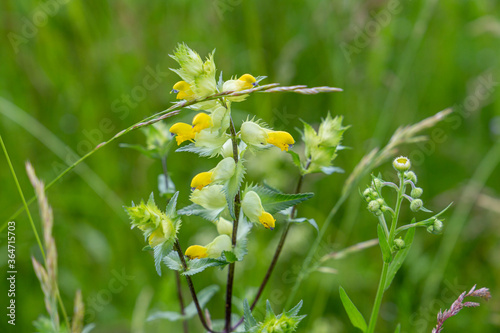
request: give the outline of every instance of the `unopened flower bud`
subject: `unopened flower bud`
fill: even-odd
[[[380,198],[378,198],[377,201],[380,205],[381,206],[383,206],[385,203],[384,199]]]
[[[373,200],[369,202],[368,206],[368,210],[374,213],[380,209],[380,203],[375,200]]]
[[[394,159],[393,163],[393,167],[398,171],[403,172],[409,170],[411,166],[411,162],[410,161],[407,157],[401,156]]]
[[[363,196],[366,197],[370,196],[371,192],[371,189],[369,188],[365,189],[363,192]]]
[[[422,194],[423,193],[423,189],[419,187],[416,187],[412,189],[411,193],[411,197],[415,198],[419,198]]]
[[[405,241],[403,239],[399,238],[394,240],[394,249],[396,250],[400,250],[404,248],[405,246]]]
[[[382,187],[382,183],[383,183],[381,179],[379,178],[374,178],[372,182],[373,186],[377,189],[380,189]]]
[[[416,212],[420,210],[421,209],[423,205],[423,201],[420,199],[416,199],[412,201],[410,205],[410,209],[414,212]]]
[[[408,171],[404,173],[404,178],[411,181],[415,184],[417,183],[417,178],[416,174],[412,171]]]
[[[430,225],[427,229],[428,232],[434,234],[439,234],[442,232],[443,226],[443,222],[437,219],[435,219],[432,225]]]

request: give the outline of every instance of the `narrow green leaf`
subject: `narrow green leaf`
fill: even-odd
[[[119,146],[119,147],[124,148],[128,148],[133,149],[150,158],[157,158],[154,153],[154,152],[149,150],[141,145],[135,144],[120,143]]]
[[[224,210],[224,208],[211,210],[206,209],[199,205],[195,204],[192,204],[179,210],[176,212],[180,215],[184,215],[189,216],[194,215],[199,216],[207,220],[212,222],[216,220]]]
[[[319,228],[315,220],[314,219],[300,218],[295,218],[293,219],[289,219],[289,222],[294,223],[300,223],[307,222],[315,228],[317,232],[319,232]]]
[[[390,249],[385,233],[380,224],[378,224],[377,227],[377,232],[379,240],[380,247],[382,252],[383,260],[384,262],[389,263],[391,262],[392,258],[391,250]]]
[[[393,261],[390,265],[388,269],[388,273],[386,282],[385,286],[385,290],[387,290],[391,284],[396,274],[402,265],[408,254],[415,235],[415,227],[408,229],[404,239],[405,243],[405,248],[399,251],[396,255]]]
[[[339,287],[340,297],[343,305],[348,315],[351,322],[355,327],[360,329],[361,331],[365,332],[367,328],[367,325],[365,320],[362,315],[350,299],[343,288],[341,286]]]
[[[248,331],[253,327],[257,325],[257,321],[256,320],[253,316],[247,299],[245,299],[243,303],[244,313],[244,321],[245,331]]]
[[[300,160],[300,156],[295,152],[291,150],[286,151],[292,156],[293,163],[298,167],[301,173],[301,175],[304,171]]]
[[[187,261],[188,269],[184,272],[181,274],[184,275],[191,276],[199,273],[210,267],[222,267],[230,263],[223,260],[206,258],[205,258],[201,259],[195,259]]]
[[[401,324],[399,323],[396,327],[395,332],[393,333],[400,333],[401,328]]]

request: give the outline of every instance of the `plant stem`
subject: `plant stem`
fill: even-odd
[[[375,300],[370,318],[368,329],[365,333],[373,333],[375,328],[378,317],[379,310],[385,290],[385,286],[387,278],[389,263],[384,262],[380,280]],[[395,235],[396,228],[400,211],[401,205],[405,191],[405,185],[404,181],[403,172],[399,172],[398,174],[400,181],[400,185],[398,189],[396,205],[390,229],[388,240],[389,246],[392,247]]]
[[[273,258],[264,278],[259,288],[254,300],[251,305],[250,309],[253,310],[257,304],[270,277],[276,265],[282,250],[291,225],[291,223],[287,222],[284,229],[277,247],[274,254]],[[304,175],[301,175],[298,181],[296,186],[295,193],[300,193],[301,189],[303,183]],[[291,218],[294,218],[296,214],[296,205],[292,207]],[[234,330],[244,322],[244,316],[239,321],[233,328]],[[308,169],[310,165],[310,160],[305,169]]]
[[[185,313],[184,306],[184,302],[182,294],[182,290],[180,278],[180,273],[177,271],[175,271],[176,285],[178,297],[180,308],[180,312],[183,316]],[[162,167],[164,176],[165,176],[165,188],[168,193],[168,176],[167,161],[167,157],[166,155],[161,158]],[[183,319],[183,329],[184,333],[188,333],[189,331],[187,319]]]
[[[194,286],[190,276],[186,275],[186,279],[188,284],[189,289],[191,293],[192,298],[198,313],[198,315],[203,326],[208,332],[215,333],[219,333],[214,331],[208,326],[204,315],[198,300]],[[174,243],[174,248],[177,252],[180,258],[184,270],[187,270],[187,264],[184,257],[183,253],[178,240]]]
[[[368,327],[367,331],[364,333],[373,333],[375,328],[376,323],[380,307],[384,292],[386,282],[387,278],[389,263],[384,262],[382,271],[377,292]]]
[[[228,269],[228,276],[226,292],[225,315],[225,332],[231,332],[232,303],[232,299],[235,269],[235,263],[230,263]],[[238,190],[234,200],[234,213],[235,215],[233,223],[232,240],[232,246],[234,250],[237,240],[237,236],[238,226],[240,211],[240,191]],[[235,126],[231,116],[230,121],[230,127],[234,161],[237,164],[239,160],[238,144],[237,143]]]

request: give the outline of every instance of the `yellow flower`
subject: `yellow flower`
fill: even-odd
[[[218,183],[226,181],[234,175],[236,164],[232,157],[227,157],[220,161],[217,166],[209,171],[200,173],[193,178],[191,182],[191,188],[200,190],[204,187],[214,182]]]
[[[203,112],[199,113],[193,118],[192,123],[194,132],[199,133],[201,130],[212,127],[212,120],[210,116],[207,114]]]
[[[256,78],[249,74],[245,74],[236,80],[229,80],[224,83],[223,87],[223,91],[239,91],[248,89],[253,88],[253,87],[258,85]]]
[[[192,179],[191,184],[191,188],[200,190],[204,187],[208,185],[212,182],[212,176],[213,172],[203,172],[198,174]]]
[[[293,138],[288,132],[282,131],[272,131],[268,133],[268,137],[267,142],[279,148],[283,151],[285,150],[288,151],[288,148],[292,146],[295,142]]]
[[[191,99],[195,98],[195,95],[191,88],[190,84],[184,81],[179,81],[173,86],[173,91],[172,89],[171,93],[175,93],[177,94],[176,98],[179,99]]]
[[[231,238],[227,235],[221,235],[216,237],[212,242],[205,246],[195,245],[191,246],[186,250],[185,255],[191,259],[212,258],[217,258],[221,256],[222,252],[227,251],[232,251],[232,245]]]
[[[269,229],[273,230],[275,226],[275,220],[273,216],[269,213],[265,211],[262,205],[261,200],[257,193],[253,191],[248,191],[241,202],[241,207],[244,213],[248,218],[252,222],[257,223],[261,223],[265,227]]]
[[[190,140],[190,141],[194,140],[196,133],[190,125],[185,123],[177,123],[173,125],[172,125],[169,130],[170,132],[176,135],[176,141],[179,146],[182,142]]]
[[[252,121],[247,121],[242,124],[240,131],[242,140],[249,145],[259,148],[265,148],[267,144],[273,145],[279,148],[283,151],[285,150],[287,151],[295,142],[292,136],[288,132],[282,131],[275,131],[268,129],[262,127],[256,123]]]
[[[203,246],[197,245],[195,245],[188,247],[184,254],[190,259],[194,259],[199,258],[197,259],[206,258],[207,256],[207,248]]]

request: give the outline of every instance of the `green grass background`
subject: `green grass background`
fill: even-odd
[[[340,152],[335,164],[347,173],[308,177],[303,190],[316,192],[316,197],[299,207],[299,215],[314,218],[320,226],[339,196],[343,182],[364,154],[372,147],[385,144],[396,127],[413,123],[448,107],[462,105],[478,94],[478,77],[499,81],[500,7],[496,0],[368,1],[284,0],[102,1],[72,0],[58,6],[44,24],[31,35],[25,26],[47,1],[4,1],[0,3],[0,129],[26,196],[34,194],[23,169],[25,161],[30,159],[42,180],[51,181],[71,155],[66,148],[85,153],[88,132],[97,142],[142,119],[169,106],[174,97],[168,93],[178,79],[172,72],[125,112],[119,99],[143,84],[149,68],[165,71],[177,65],[168,56],[179,42],[185,42],[203,56],[215,48],[215,61],[225,78],[246,73],[269,76],[265,83],[326,85],[344,88],[342,93],[312,96],[288,94],[256,95],[233,107],[236,120],[251,114],[299,138],[300,118],[315,125],[328,113],[343,115],[350,126],[343,143],[353,149]],[[466,310],[448,322],[445,331],[496,332],[500,327],[499,281],[500,277],[499,167],[493,162],[491,174],[475,174],[484,186],[480,195],[465,199],[472,205],[454,219],[449,219],[457,209],[467,207],[461,198],[482,161],[500,137],[499,89],[497,85],[479,99],[478,108],[437,125],[442,131],[429,144],[404,146],[400,152],[415,158],[415,168],[427,207],[436,212],[453,200],[454,206],[446,215],[444,235],[435,236],[418,229],[414,249],[384,299],[377,332],[392,332],[399,322],[403,332],[429,332],[440,307],[447,307],[459,293],[475,285],[491,287],[493,300],[477,309]],[[140,251],[144,244],[139,232],[131,229],[121,206],[145,198],[154,190],[162,165],[114,143],[95,154],[47,193],[55,215],[54,233],[59,253],[59,281],[63,299],[70,313],[74,291],[81,287],[87,307],[94,311],[95,332],[132,332],[134,307],[177,311],[174,274],[166,270],[161,278],[155,273],[151,254]],[[314,272],[304,282],[293,304],[303,298],[305,318],[299,332],[354,332],[340,302],[338,287],[342,285],[365,317],[369,317],[381,267],[379,248],[372,248],[326,265],[339,270],[336,275]],[[32,321],[45,312],[42,293],[31,264],[30,256],[41,257],[25,213],[17,216],[17,325],[13,331],[1,314],[0,331],[33,332]],[[281,312],[302,261],[315,238],[315,231],[307,225],[294,226],[264,297],[270,299],[275,311]],[[342,207],[329,228],[319,256],[376,236],[376,223],[355,191]],[[258,228],[252,234],[249,256],[236,269],[235,296],[241,299],[255,291],[266,270],[281,231],[280,225],[271,233]],[[255,157],[248,180],[266,179],[284,191],[292,191],[297,177],[288,155],[274,153]],[[190,177],[216,164],[188,153],[175,153],[169,159],[169,170],[180,192],[180,205],[188,205]],[[5,221],[22,205],[4,157],[0,159],[1,221]],[[226,272],[212,269],[194,277],[197,289],[217,283],[222,289],[208,305],[213,318],[222,318]],[[197,218],[186,218],[179,238],[184,246],[208,240],[216,232],[210,224]],[[134,277],[128,284],[101,303],[117,271]],[[158,321],[145,324],[144,332],[181,332],[181,324]],[[424,299],[426,280],[442,269],[446,273],[430,286],[438,290]],[[359,30],[380,27],[361,48],[356,42]],[[6,272],[6,231],[0,235],[0,268]],[[393,6],[399,9],[381,24],[374,25],[375,17]],[[143,134],[132,132],[118,141],[143,144]],[[1,308],[7,307],[7,283],[0,280]],[[359,46],[347,59],[341,45]],[[14,48],[11,33],[28,38]],[[197,318],[189,321],[192,332],[202,331]],[[450,258],[436,262],[446,249],[452,250]],[[374,171],[391,172],[389,162]],[[456,242],[446,235],[452,229],[458,233]],[[408,220],[412,215],[405,209],[402,218]],[[54,135],[63,144],[58,146],[50,135]],[[36,206],[30,208],[38,221]],[[191,300],[185,287],[185,300]]]

